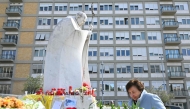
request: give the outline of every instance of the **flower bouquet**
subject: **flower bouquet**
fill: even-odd
[[[45,109],[44,105],[39,101],[38,101],[27,99],[21,101],[25,104],[24,108],[25,106],[25,109]]]
[[[4,98],[0,98],[0,108],[13,108],[26,109],[24,107],[24,103],[20,100],[14,97],[6,97]]]

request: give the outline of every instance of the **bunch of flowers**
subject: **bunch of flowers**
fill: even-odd
[[[25,109],[45,109],[44,105],[39,101],[27,99],[23,100],[25,99],[22,100],[25,105],[25,107],[24,105]]]
[[[24,103],[20,100],[14,97],[6,97],[4,98],[0,98],[0,108],[16,108],[23,109],[24,107]]]
[[[77,91],[81,92],[79,93],[84,93],[84,95],[93,95],[91,96],[95,97],[95,93],[94,93],[96,89],[91,89],[89,85],[88,84],[84,82],[82,87],[76,90]]]

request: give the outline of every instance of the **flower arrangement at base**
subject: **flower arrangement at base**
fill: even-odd
[[[84,93],[84,95],[93,95],[91,96],[95,97],[95,93],[94,93],[96,89],[91,89],[89,85],[88,84],[84,82],[82,87],[76,90],[77,91],[81,92],[79,93]]]
[[[24,105],[25,109],[45,109],[44,105],[39,101],[38,101],[27,99],[23,100],[22,100],[25,105],[25,107]]]
[[[24,107],[24,103],[20,100],[14,97],[6,97],[4,98],[0,98],[0,108],[13,108],[26,109]]]

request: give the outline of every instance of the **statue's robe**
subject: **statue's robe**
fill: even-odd
[[[44,91],[51,90],[51,88],[63,88],[67,90],[68,91],[69,86],[73,86],[73,90],[82,86],[82,83],[85,82],[90,85],[90,81],[88,69],[88,55],[89,39],[90,39],[88,35],[89,31],[87,30],[82,30],[77,23],[74,17],[67,17],[58,23],[58,24],[54,29],[52,33],[49,41],[47,47],[44,70],[44,86],[43,84]]]

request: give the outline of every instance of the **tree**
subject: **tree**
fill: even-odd
[[[35,78],[33,77],[29,77],[24,85],[24,87],[23,91],[28,91],[29,94],[34,93],[40,88],[42,87],[42,83],[43,79],[39,76]]]
[[[146,88],[147,92],[152,93],[158,95],[164,104],[168,103],[168,101],[169,103],[171,99],[175,97],[174,96],[172,93],[168,93],[168,92],[163,90],[162,86],[161,86],[157,89],[156,89],[153,87],[149,88],[151,89],[147,89]]]

